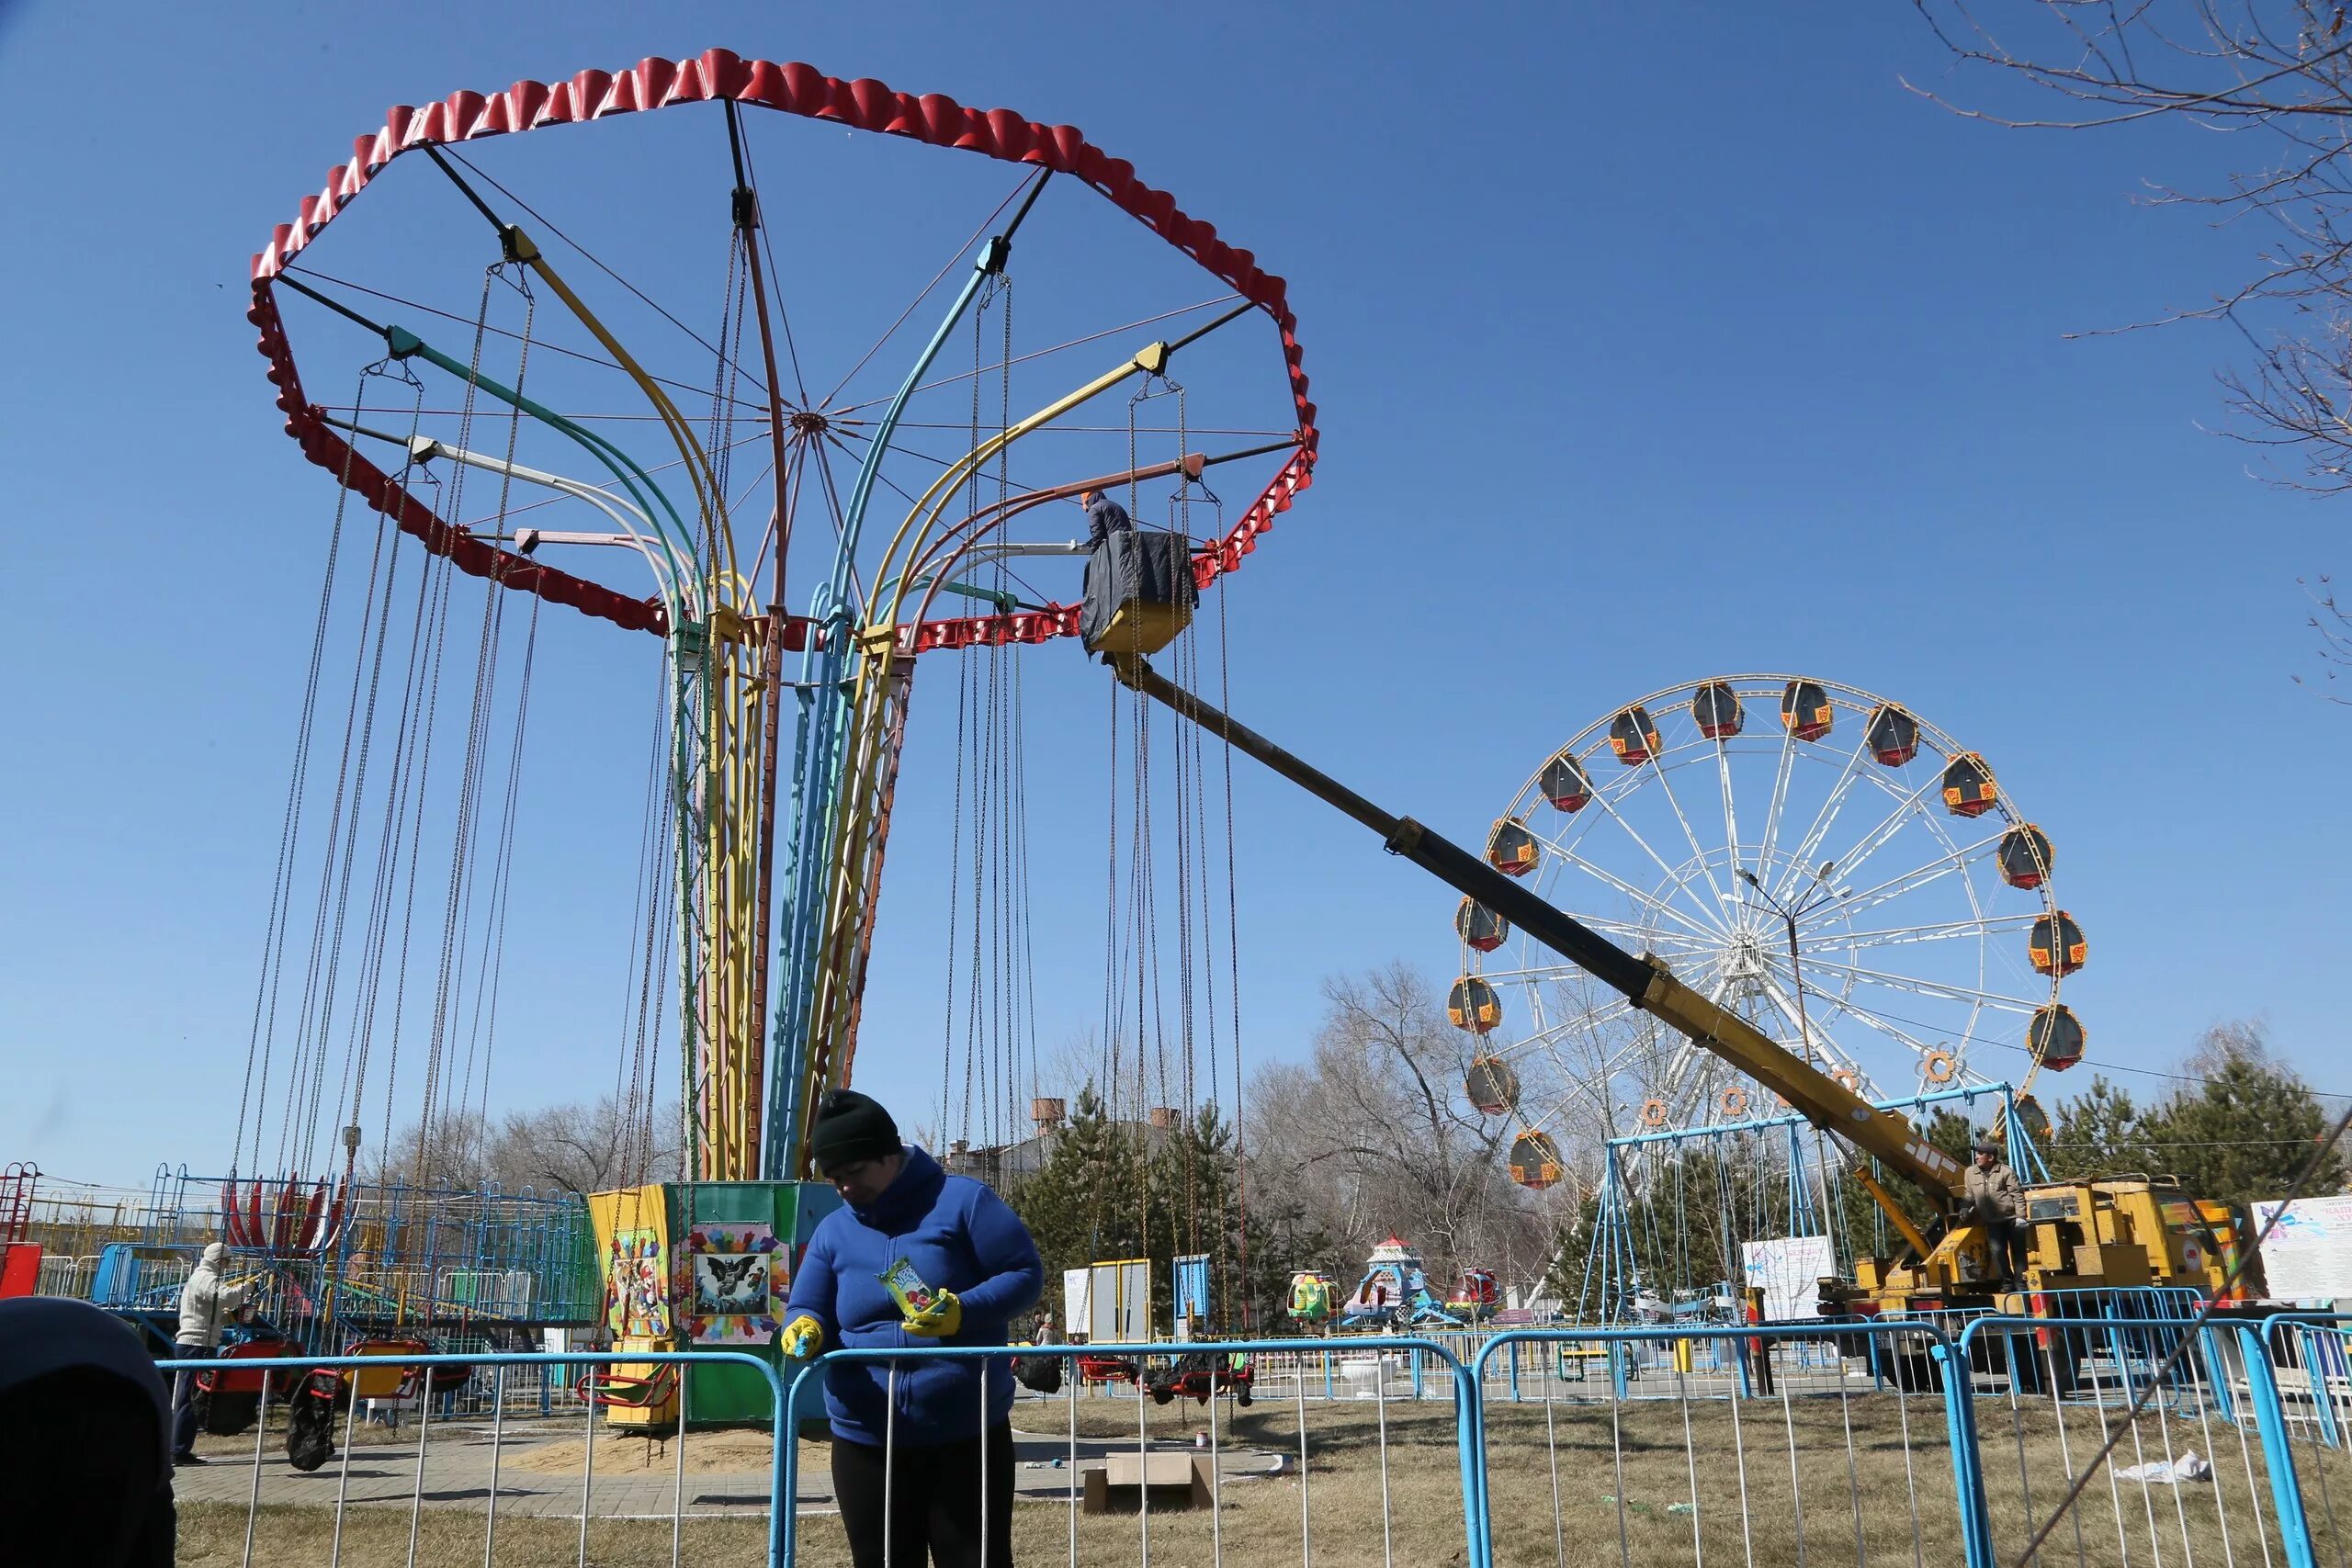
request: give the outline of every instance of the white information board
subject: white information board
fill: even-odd
[[[1149,1317],[1150,1299],[1150,1266],[1148,1260],[1128,1260],[1063,1271],[1064,1331],[1074,1337],[1082,1336],[1091,1343],[1141,1343],[1151,1338]]]
[[[1762,1240],[1742,1243],[1745,1282],[1749,1288],[1761,1287],[1764,1292],[1764,1311],[1768,1319],[1778,1321],[1815,1318],[1820,1278],[1835,1272],[1830,1238],[1823,1235]]]
[[[2352,1301],[2352,1195],[2299,1199],[2290,1202],[2256,1202],[2251,1206],[2256,1235],[2278,1214],[2277,1226],[2259,1248],[2267,1295],[2307,1305]]]
[[[1141,1343],[1150,1339],[1150,1266],[1148,1260],[1129,1260],[1094,1265],[1091,1288],[1089,1336],[1093,1343]]]

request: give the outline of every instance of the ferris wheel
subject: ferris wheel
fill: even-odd
[[[1544,760],[1489,831],[1487,859],[1621,945],[1649,956],[1866,1099],[1931,1093],[2072,1066],[2083,1055],[2085,1030],[2061,998],[2062,984],[2088,956],[2082,928],[2056,901],[2050,835],[2023,818],[1989,761],[1898,703],[1834,682],[1775,674],[1719,677],[1650,694],[1584,727]],[[1464,1089],[1480,1111],[1519,1120],[1510,1173],[1525,1185],[1546,1187],[1565,1175],[1566,1156],[1618,1137],[1733,1124],[1787,1111],[1780,1098],[1515,931],[1498,914],[1466,898],[1455,912],[1464,964],[1447,1000],[1451,1021],[1480,1037]]]

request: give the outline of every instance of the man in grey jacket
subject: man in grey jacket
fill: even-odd
[[[1089,520],[1087,547],[1090,553],[1100,550],[1111,534],[1132,531],[1134,525],[1128,512],[1108,494],[1089,489],[1080,491],[1078,502]]]
[[[249,1297],[248,1288],[230,1285],[220,1273],[230,1253],[224,1243],[208,1244],[181,1292],[175,1349],[180,1359],[207,1358],[216,1353],[224,1328]],[[203,1464],[193,1450],[198,1419],[193,1404],[196,1374],[182,1371],[175,1376],[173,1399],[173,1457],[175,1464]]]
[[[2000,1159],[1998,1146],[1988,1140],[1974,1144],[1974,1160],[1964,1175],[1964,1195],[1973,1213],[1985,1226],[1992,1268],[2022,1283],[2026,1276],[2027,1237],[2019,1223],[2023,1211],[2021,1189],[2014,1171]]]

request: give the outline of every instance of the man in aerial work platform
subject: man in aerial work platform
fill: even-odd
[[[1991,1266],[2013,1280],[2023,1282],[2026,1270],[2027,1238],[2018,1223],[2022,1214],[2021,1190],[2014,1171],[2000,1159],[1998,1146],[1987,1139],[1974,1144],[1974,1160],[1964,1176],[1964,1194],[1975,1216],[1985,1224]]]
[[[1086,513],[1089,527],[1087,547],[1090,553],[1099,550],[1112,533],[1132,531],[1134,524],[1126,510],[1106,493],[1090,489],[1079,492],[1078,502]]]

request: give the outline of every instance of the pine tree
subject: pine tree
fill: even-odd
[[[1166,1330],[1174,1258],[1204,1252],[1210,1258],[1212,1314],[1218,1332],[1262,1331],[1278,1321],[1291,1273],[1293,1251],[1327,1252],[1319,1230],[1290,1224],[1288,1247],[1278,1242],[1273,1223],[1250,1208],[1232,1130],[1216,1105],[1204,1105],[1191,1120],[1157,1134],[1110,1120],[1091,1083],[1076,1096],[1071,1118],[1038,1169],[1008,1184],[1005,1198],[1031,1230],[1047,1269],[1047,1301],[1057,1302],[1063,1273],[1099,1262],[1142,1258],[1150,1262],[1155,1327]]]
[[[2100,1075],[2082,1095],[2059,1106],[2043,1156],[2051,1175],[2057,1178],[2094,1178],[2154,1170],[2159,1162],[2150,1140],[2146,1116],[2128,1093]]]
[[[2147,1120],[2147,1139],[2187,1191],[2199,1198],[2234,1204],[2285,1197],[2329,1128],[2330,1120],[2301,1077],[2273,1058],[2258,1024],[2235,1021],[2209,1030],[2188,1066],[2204,1081],[2185,1087],[2154,1109]],[[2334,1151],[2301,1189],[2306,1195],[2342,1191],[2347,1176],[2343,1156]]]
[[[1057,1303],[1062,1271],[1085,1267],[1092,1261],[1136,1257],[1143,1232],[1146,1164],[1133,1132],[1111,1122],[1091,1083],[1075,1097],[1070,1121],[1054,1139],[1046,1158],[1039,1169],[1007,1183],[1006,1200],[1028,1226],[1046,1266],[1046,1303]]]

